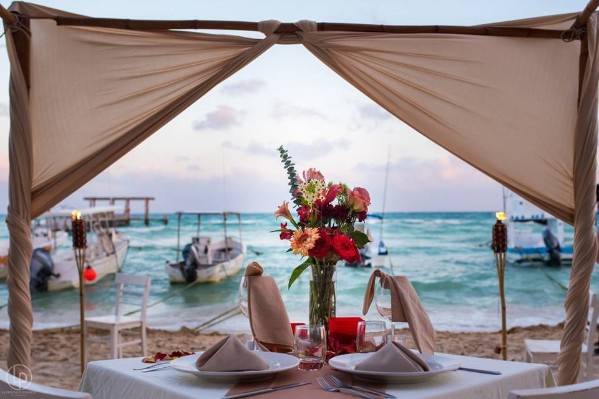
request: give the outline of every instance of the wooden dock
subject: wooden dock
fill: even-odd
[[[150,224],[153,221],[159,222],[163,224],[168,224],[168,215],[164,215],[160,217],[152,217],[150,214],[150,201],[155,201],[154,197],[133,196],[131,197],[126,196],[110,197],[106,196],[98,197],[85,197],[84,200],[89,202],[89,207],[91,208],[95,207],[100,203],[108,203],[108,205],[114,206],[118,203],[124,203],[124,210],[122,214],[114,214],[114,226],[129,226],[132,221],[142,220],[146,226]],[[138,216],[131,213],[131,202],[144,202],[144,209],[143,216]]]

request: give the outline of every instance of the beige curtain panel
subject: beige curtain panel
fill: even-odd
[[[222,81],[233,74],[275,44],[301,44],[344,79],[420,133],[545,210],[576,226],[575,256],[568,299],[560,382],[574,382],[577,374],[587,306],[589,281],[596,249],[593,235],[597,100],[597,48],[596,15],[591,18],[583,41],[575,30],[570,41],[555,37],[514,37],[479,34],[401,33],[354,31],[320,31],[317,22],[299,21],[296,32],[278,33],[279,21],[265,21],[256,25],[267,36],[263,39],[164,30],[141,30],[57,24],[55,17],[75,15],[26,3],[15,3],[10,9],[24,17],[15,25],[6,27],[8,48],[11,59],[11,163],[9,225],[11,237],[9,277],[11,324],[11,364],[28,362],[31,321],[31,310],[28,286],[31,245],[28,231],[31,218],[37,216],[69,195],[141,142]],[[533,28],[560,31],[571,28],[577,13],[484,25],[488,27]],[[581,58],[581,49],[589,55]]]

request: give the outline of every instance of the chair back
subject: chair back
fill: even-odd
[[[572,385],[540,389],[518,390],[510,392],[508,399],[594,399],[599,398],[599,380],[594,380],[586,382]]]
[[[45,386],[24,380],[20,379],[5,371],[0,369],[0,397],[10,398],[14,396],[16,398],[39,399],[92,399],[91,395],[87,393],[67,390]]]
[[[591,291],[590,294],[590,299],[588,316],[588,320],[589,324],[586,344],[587,346],[586,360],[587,368],[587,374],[591,374],[593,366],[594,344],[596,342],[597,330],[597,324],[599,320],[599,297]],[[588,375],[584,377],[590,377]]]
[[[151,283],[151,278],[147,275],[137,275],[121,273],[117,273],[115,277],[116,289],[116,299],[115,312],[117,319],[122,315],[124,305],[129,305],[139,307],[140,320],[144,322],[146,321],[146,315],[147,305]]]

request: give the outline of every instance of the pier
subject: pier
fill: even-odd
[[[164,224],[168,224],[168,215],[164,215],[161,217],[150,217],[150,201],[155,201],[154,197],[133,196],[131,197],[127,196],[111,197],[105,196],[101,197],[97,197],[85,197],[84,200],[89,202],[89,207],[91,208],[96,207],[98,203],[104,202],[112,206],[116,205],[116,203],[124,203],[124,212],[121,214],[114,214],[114,222],[115,226],[130,226],[131,221],[142,220],[146,226],[150,224],[151,221],[156,221]],[[131,213],[131,202],[144,202],[144,211],[143,216],[138,216]]]

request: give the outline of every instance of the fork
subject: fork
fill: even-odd
[[[358,391],[353,389],[336,387],[332,385],[326,380],[322,377],[318,377],[317,382],[324,391],[331,392],[337,392],[344,393],[350,395],[359,397],[365,399],[378,399],[378,395],[374,395],[363,392]]]
[[[138,368],[135,368],[132,370],[137,371],[145,370],[149,369],[154,368],[158,366],[164,365],[170,362],[168,361],[160,361],[153,364],[146,366]]]
[[[346,388],[360,391],[371,394],[382,396],[389,399],[396,399],[396,396],[389,394],[385,392],[376,390],[374,389],[351,385],[345,383],[337,377],[333,375],[327,375],[323,377],[330,385],[335,387],[342,388]]]

